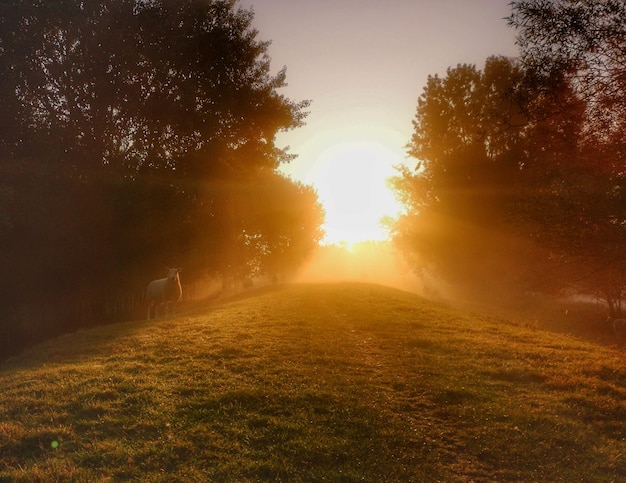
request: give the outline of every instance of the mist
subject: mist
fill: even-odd
[[[317,248],[295,277],[294,282],[305,283],[355,282],[371,283],[388,286],[423,295],[431,291],[425,277],[414,272],[398,250],[388,241],[367,241],[349,245],[322,245]]]

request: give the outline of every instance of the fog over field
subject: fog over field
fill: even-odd
[[[330,282],[353,281],[373,283],[397,288],[419,294],[425,294],[427,286],[425,280],[412,269],[400,253],[388,242],[362,242],[350,246],[346,245],[324,245],[317,248],[295,277],[294,282]]]

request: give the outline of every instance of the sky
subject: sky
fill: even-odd
[[[419,98],[429,75],[445,76],[447,68],[466,63],[482,68],[486,59],[492,55],[516,56],[515,31],[507,26],[506,18],[510,13],[509,0],[239,0],[239,6],[255,11],[253,26],[259,31],[258,40],[272,41],[268,51],[274,73],[287,66],[287,86],[280,92],[294,101],[312,100],[305,126],[278,136],[277,143],[299,157],[281,169],[287,176],[315,187],[327,213],[326,243],[354,243],[362,240],[386,238],[386,232],[380,225],[380,217],[387,215],[396,215],[401,208],[389,190],[385,179],[395,174],[394,165],[416,162],[406,158],[405,149],[413,131],[412,123]]]

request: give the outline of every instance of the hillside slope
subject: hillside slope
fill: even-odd
[[[561,335],[518,327],[499,320],[463,313],[398,290],[362,284],[289,285],[218,305],[194,305],[173,320],[131,322],[78,332],[41,345],[0,365],[0,481],[209,481],[213,480],[452,481],[525,481],[624,480],[626,476],[626,376],[624,353]]]

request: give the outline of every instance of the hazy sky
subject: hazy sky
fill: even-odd
[[[379,154],[377,163],[363,167],[384,187],[384,178],[394,172],[390,167],[403,159],[405,146],[411,137],[414,112],[428,75],[445,74],[447,68],[462,63],[471,63],[481,68],[489,55],[516,56],[515,31],[508,27],[504,18],[510,14],[509,0],[240,0],[239,4],[246,8],[253,7],[255,14],[254,27],[259,30],[259,39],[272,41],[269,51],[274,72],[286,65],[288,87],[281,92],[293,100],[311,99],[312,103],[305,127],[279,137],[279,146],[289,145],[298,158],[283,170],[293,177],[317,187],[329,212],[342,210],[335,195],[336,206],[332,207],[332,193],[325,193],[328,184],[341,185],[342,180],[329,181],[327,164],[340,164],[338,157],[349,158],[351,149],[361,153],[368,142]],[[353,219],[355,215],[353,204],[344,215],[344,220]],[[342,181],[352,186],[364,182],[355,178]],[[379,194],[372,194],[369,206],[378,204]]]

